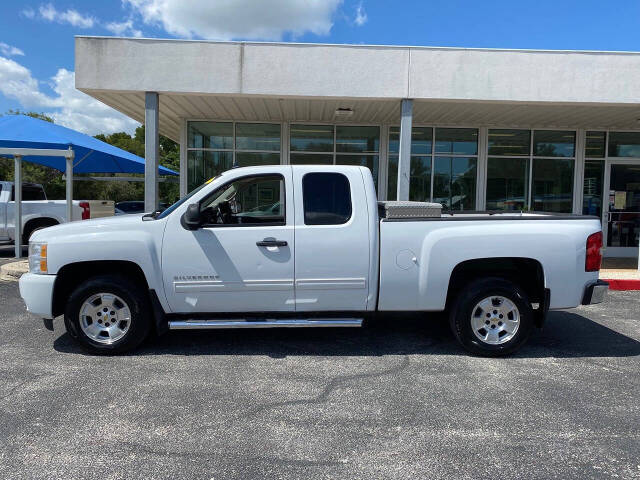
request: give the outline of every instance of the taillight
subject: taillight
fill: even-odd
[[[599,271],[601,266],[602,258],[603,236],[602,232],[598,232],[590,235],[587,239],[586,246],[586,250],[585,271],[590,272]]]
[[[80,202],[79,205],[82,209],[82,213],[81,217],[83,221],[84,220],[90,219],[90,206],[88,202]]]

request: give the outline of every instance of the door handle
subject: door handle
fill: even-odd
[[[268,239],[264,239],[264,240],[256,242],[256,245],[260,247],[283,247],[288,245],[287,241]]]

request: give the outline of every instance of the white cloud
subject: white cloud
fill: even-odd
[[[4,57],[0,57],[0,92],[6,96],[12,98],[16,99],[26,108],[37,106],[42,107],[49,107],[53,106],[50,98],[43,94],[40,90],[37,80],[33,78],[30,71],[26,68],[13,60]]]
[[[129,4],[142,18],[146,24],[159,25],[170,34],[180,36],[222,40],[237,39],[257,39],[278,40],[287,32],[297,36],[309,32],[319,35],[329,34],[333,24],[333,16],[343,0],[191,0],[123,0],[123,3]]]
[[[49,22],[66,23],[76,27],[87,29],[93,27],[97,23],[95,18],[89,15],[84,15],[73,9],[68,9],[65,11],[59,11],[51,3],[40,5],[38,12],[41,18]],[[35,18],[35,12],[30,9],[25,9],[22,13],[28,18]]]
[[[21,14],[25,17],[31,19],[35,18],[36,13],[35,12],[32,8],[26,8],[22,10]]]
[[[8,56],[24,56],[24,52],[20,49],[16,47],[7,44],[3,42],[0,42],[0,54]]]
[[[136,37],[142,37],[142,32],[134,27],[133,22],[130,18],[129,20],[122,22],[110,22],[105,24],[104,27],[115,35],[120,36],[126,35],[130,35]]]
[[[49,95],[41,91],[39,83],[27,68],[12,60],[4,57],[0,57],[0,92],[7,97],[16,99],[24,109],[36,109],[52,117],[57,123],[91,135],[121,131],[132,133],[139,124],[133,120],[83,93],[75,89],[75,73],[64,69],[59,69],[55,76],[51,78],[50,84],[55,95]]]
[[[361,3],[359,3],[356,9],[356,14],[354,19],[354,23],[358,26],[362,26],[363,25],[367,22],[368,18],[361,1]]]

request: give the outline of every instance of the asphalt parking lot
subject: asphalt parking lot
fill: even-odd
[[[119,357],[90,357],[77,348],[57,319],[53,333],[24,311],[15,283],[0,283],[0,376],[0,478],[199,479],[304,478],[308,479],[435,478],[460,479],[485,478],[640,478],[640,292],[614,292],[602,306],[552,313],[547,324],[516,357],[501,359],[472,358],[459,349],[441,318],[387,317],[364,329],[311,329],[197,332],[175,332],[153,341],[134,355]]]

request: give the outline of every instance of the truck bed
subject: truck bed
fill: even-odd
[[[380,279],[378,309],[383,310],[425,310],[436,311],[444,309],[447,300],[448,280],[453,270],[464,262],[482,259],[529,258],[537,261],[543,268],[545,287],[551,290],[550,309],[572,308],[580,304],[585,286],[597,280],[597,272],[585,272],[586,245],[584,239],[601,229],[599,217],[535,212],[446,212],[436,216],[409,216],[397,218],[380,218]],[[517,228],[512,227],[517,222]]]

